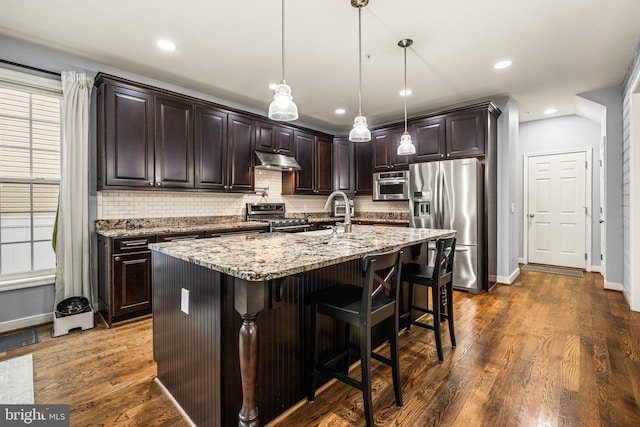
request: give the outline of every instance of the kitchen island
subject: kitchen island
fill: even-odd
[[[364,255],[400,247],[414,247],[433,239],[454,235],[455,231],[393,227],[354,226],[353,233],[322,234],[312,233],[277,233],[152,244],[153,284],[153,345],[159,380],[197,425],[230,425],[253,426],[268,422],[305,397],[305,378],[308,342],[308,295],[323,288],[344,282],[361,283],[360,260]],[[328,321],[320,325],[320,350],[326,352],[342,340],[341,331]]]

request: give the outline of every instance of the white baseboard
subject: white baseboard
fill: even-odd
[[[527,264],[527,262],[525,258],[518,258],[518,263],[521,264]]]
[[[49,322],[53,322],[53,312],[47,313],[24,318],[0,323],[0,333],[2,333],[43,324]]]
[[[624,290],[623,285],[619,283],[609,282],[605,281],[604,284],[604,289],[611,290],[619,291],[623,291]],[[625,295],[626,297],[626,292]]]
[[[520,273],[520,268],[516,268],[508,277],[504,276],[497,276],[496,279],[497,282],[502,284],[506,284],[510,285],[516,280]]]
[[[591,265],[590,270],[588,271],[592,272],[601,273],[601,266],[599,265]]]

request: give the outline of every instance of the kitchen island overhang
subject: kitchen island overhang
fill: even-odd
[[[239,425],[258,425],[259,416],[262,422],[270,420],[304,398],[306,295],[333,283],[346,282],[360,283],[359,261],[364,255],[402,247],[415,246],[436,238],[453,236],[456,231],[395,227],[353,226],[353,232],[322,235],[300,233],[296,234],[276,233],[156,244],[152,244],[153,268],[154,357],[158,365],[158,378],[197,425],[234,425],[233,414],[238,414]],[[326,326],[325,346],[333,342],[331,326]],[[259,323],[261,342],[257,338]]]

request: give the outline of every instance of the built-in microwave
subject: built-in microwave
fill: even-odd
[[[346,208],[344,199],[334,198],[334,217],[342,217],[346,216]],[[354,201],[351,199],[349,199],[349,211],[350,217],[354,217],[355,212],[354,207]]]
[[[409,200],[409,171],[395,171],[393,172],[382,172],[373,174],[373,180],[374,184],[373,189],[373,200]]]

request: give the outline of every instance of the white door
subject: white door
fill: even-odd
[[[585,194],[586,156],[583,152],[529,157],[528,174],[528,254],[529,262],[577,268],[585,268],[586,251],[585,246],[586,236],[585,229],[586,215]]]
[[[605,177],[606,171],[605,167],[606,163],[606,137],[603,136],[600,145],[599,175],[600,185],[600,210],[599,214],[600,232],[601,246],[600,244],[601,258],[601,273],[604,278],[606,278],[606,228],[605,224],[606,210],[606,179]]]

